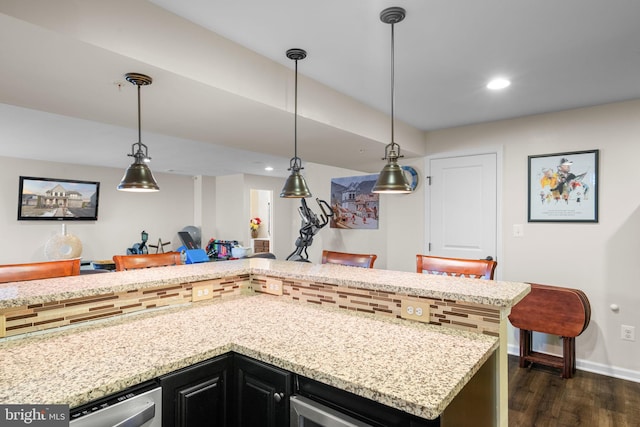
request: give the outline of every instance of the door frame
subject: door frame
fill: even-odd
[[[496,280],[501,280],[503,268],[501,268],[500,260],[503,258],[503,233],[502,214],[503,172],[503,146],[488,146],[469,149],[451,151],[436,153],[426,156],[424,166],[425,174],[424,199],[425,203],[424,208],[425,215],[424,220],[423,253],[428,254],[428,244],[430,240],[429,214],[430,196],[430,185],[428,185],[427,177],[431,175],[430,164],[431,160],[441,159],[455,157],[472,156],[488,154],[496,154],[496,259],[498,262],[498,266],[496,270]]]

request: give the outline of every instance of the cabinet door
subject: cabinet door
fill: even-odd
[[[232,358],[227,355],[200,363],[170,374],[160,378],[160,383],[163,390],[163,425],[179,427],[226,427],[228,418],[227,401],[227,385],[230,372]]]
[[[279,368],[236,354],[235,359],[235,414],[237,427],[289,427],[289,398],[292,388],[292,374]]]

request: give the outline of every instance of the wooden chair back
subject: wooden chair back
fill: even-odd
[[[418,254],[416,257],[418,273],[424,273],[473,278],[485,279],[490,280],[494,278],[494,273],[497,266],[497,262],[492,260],[451,258],[439,257],[423,255]]]
[[[80,258],[64,260],[20,264],[0,265],[0,283],[23,281],[51,278],[79,275],[80,271]]]
[[[373,268],[374,263],[378,256],[374,254],[359,254],[339,252],[323,250],[322,257],[322,264],[338,264],[366,268]]]
[[[166,252],[168,253],[148,254],[122,255],[114,255],[113,259],[115,263],[115,271],[121,271],[153,267],[181,265],[182,264],[179,252]]]

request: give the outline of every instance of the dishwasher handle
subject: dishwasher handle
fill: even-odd
[[[133,415],[114,425],[113,427],[139,427],[143,426],[146,422],[153,419],[155,415],[155,402],[151,401],[145,406],[140,411]]]

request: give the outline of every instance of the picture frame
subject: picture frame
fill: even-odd
[[[17,220],[36,221],[97,221],[98,214],[100,182],[36,177],[19,176],[18,209]]]
[[[590,150],[528,156],[528,222],[598,222],[599,158],[599,150]]]
[[[331,178],[331,208],[334,214],[331,218],[330,223],[330,228],[345,229],[379,229],[379,194],[371,192],[379,175],[374,175],[366,175],[335,178]]]

